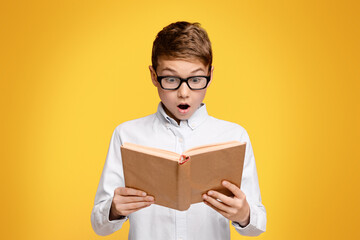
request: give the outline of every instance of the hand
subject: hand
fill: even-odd
[[[154,197],[150,196],[145,196],[148,195],[144,192],[136,189],[123,187],[117,187],[114,192],[114,197],[113,197],[109,216],[109,220],[113,220],[117,219],[121,216],[126,216],[132,213],[141,209],[149,206],[154,203]]]
[[[213,190],[208,191],[207,194],[203,194],[204,203],[211,207],[218,212],[228,219],[234,221],[238,223],[243,227],[249,224],[250,218],[250,208],[245,195],[237,186],[227,181],[223,181],[222,184],[234,194],[234,197],[229,197],[223,194]],[[221,200],[223,202],[219,202],[217,199]]]

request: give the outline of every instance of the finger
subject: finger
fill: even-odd
[[[231,212],[231,208],[228,206],[220,202],[214,198],[213,198],[210,196],[206,194],[203,195],[204,200],[205,200],[212,205],[222,211],[227,212],[225,213],[229,213]]]
[[[131,203],[123,204],[122,207],[123,211],[127,211],[136,209],[146,207],[151,205],[153,203],[149,202],[137,202],[135,203]]]
[[[126,196],[122,196],[120,201],[123,203],[127,203],[140,202],[154,202],[154,197],[150,196],[142,197]]]
[[[121,188],[117,188],[118,192],[119,195],[126,196],[143,196],[143,197],[147,195],[144,191],[139,190],[131,188],[123,187],[119,187]]]
[[[219,199],[220,200],[225,204],[231,207],[234,205],[234,201],[235,201],[234,199],[223,194],[213,190],[209,190],[211,191],[208,191],[208,195],[216,199]]]
[[[127,216],[132,213],[142,209],[151,206],[149,205],[142,207],[130,210],[125,211],[123,212],[124,216]]]
[[[205,200],[204,201],[205,204],[221,214],[225,217],[228,218],[229,216],[229,214],[217,208],[210,203]]]
[[[224,187],[225,186],[228,189],[238,198],[242,198],[242,192],[239,187],[236,186],[236,185],[224,180],[222,183]]]

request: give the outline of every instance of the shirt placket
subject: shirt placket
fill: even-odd
[[[175,239],[178,240],[186,240],[187,238],[187,213],[186,211],[182,211],[174,210],[175,214]],[[175,151],[180,154],[184,152],[185,148],[185,140],[184,136],[185,130],[186,127],[184,122],[181,122],[179,127],[170,126],[172,131],[175,136]]]

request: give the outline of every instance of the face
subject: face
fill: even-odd
[[[159,58],[156,74],[151,65],[149,67],[153,84],[157,87],[159,96],[165,108],[165,112],[171,117],[179,123],[182,120],[189,119],[201,104],[205,96],[207,88],[200,90],[191,90],[184,81],[177,90],[166,90],[161,88],[160,84],[157,80],[156,76],[174,76],[183,78],[187,78],[191,76],[200,76],[198,75],[207,76],[210,74],[212,80],[213,66],[209,74],[208,66],[206,66],[200,61],[196,59],[191,60]],[[211,80],[208,85],[209,88]]]

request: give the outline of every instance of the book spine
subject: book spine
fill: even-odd
[[[178,165],[178,182],[177,180],[178,186],[178,210],[182,211],[186,210],[190,207],[191,203],[191,176],[190,171],[191,161],[186,161],[186,163],[182,163]]]

